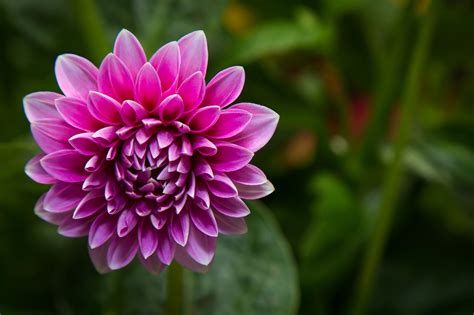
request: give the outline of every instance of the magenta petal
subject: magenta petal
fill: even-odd
[[[46,195],[47,194],[43,194],[38,200],[35,205],[34,210],[35,214],[42,219],[52,224],[58,225],[62,222],[67,218],[70,217],[70,212],[55,213],[47,211],[44,208],[43,202]]]
[[[138,237],[139,245],[142,255],[146,259],[152,255],[156,250],[158,245],[158,241],[157,232],[148,220],[143,220],[139,228],[138,233]]]
[[[36,135],[37,137],[39,133],[44,138],[41,140],[48,142],[53,141],[51,145],[54,148],[58,142],[61,143],[67,143],[68,139],[73,136],[81,132],[81,131],[72,127],[66,123],[62,120],[41,120],[35,122],[31,124],[32,131],[37,141]],[[68,148],[70,146],[64,145],[59,147],[64,147]],[[45,143],[39,142],[40,146]],[[46,149],[48,149],[49,142]]]
[[[102,127],[103,123],[93,117],[90,113],[88,109],[85,101],[73,98],[66,97],[63,97],[56,99],[55,104],[58,111],[63,119],[70,125],[76,128],[87,131],[94,131]]]
[[[163,229],[158,232],[158,241],[157,254],[161,262],[166,265],[170,265],[174,257],[175,253],[176,243],[171,239],[167,230],[168,229]]]
[[[146,62],[146,58],[145,53],[141,45],[138,40],[129,30],[123,29],[118,35],[115,42],[114,47],[114,54],[122,60],[127,67],[131,74],[133,78],[135,78],[140,69]]]
[[[88,217],[93,215],[102,210],[105,210],[106,203],[104,197],[103,192],[98,190],[93,191],[88,193],[81,201],[77,207],[73,214],[73,219],[80,219]]]
[[[166,91],[176,84],[180,67],[181,59],[180,54],[180,50],[177,42],[170,42],[162,47],[154,54],[150,60],[150,62],[155,68],[158,74],[161,84],[162,91]]]
[[[267,143],[273,135],[279,120],[279,115],[270,109],[260,105],[249,103],[241,103],[231,106],[232,109],[239,109],[247,111],[253,115],[250,122],[242,132],[230,139],[230,141],[241,146],[245,147],[253,152],[257,151]]]
[[[212,197],[212,207],[223,215],[233,217],[244,217],[250,214],[250,211],[246,204],[238,197],[228,198],[224,198]]]
[[[178,263],[190,270],[195,271],[193,272],[205,273],[209,271],[210,269],[210,264],[208,265],[204,265],[200,264],[197,262],[192,258],[190,256],[184,248],[178,246],[176,249],[175,258]]]
[[[205,78],[207,67],[208,59],[208,55],[207,42],[206,37],[203,31],[196,31],[183,36],[178,42],[179,47],[181,55],[181,63],[179,75],[179,81],[182,82],[194,73],[200,71]]]
[[[121,104],[111,97],[101,93],[97,92],[91,92],[88,99],[87,106],[91,114],[97,119],[108,124],[120,124],[121,122],[120,112],[121,108]]]
[[[248,229],[244,218],[240,218],[230,217],[216,212],[214,214],[218,225],[219,233],[226,235],[239,235],[247,233]]]
[[[102,148],[97,142],[97,140],[92,137],[93,133],[82,133],[74,136],[69,139],[69,143],[80,153],[83,155],[91,156],[95,154],[101,150]]]
[[[225,198],[229,198],[237,196],[238,192],[236,187],[228,177],[223,173],[215,173],[213,181],[208,181],[207,184],[210,192],[214,195],[218,197]]]
[[[40,160],[46,155],[42,154],[38,154],[30,160],[27,164],[25,168],[25,173],[32,179],[36,182],[43,184],[53,184],[57,182],[57,180],[53,177],[47,173],[41,165]]]
[[[160,80],[156,71],[152,64],[146,63],[141,69],[137,77],[135,87],[135,96],[137,101],[141,104],[149,111],[153,111],[156,107],[161,98],[161,85]]]
[[[223,70],[216,75],[209,83],[206,89],[206,94],[202,104],[207,105],[217,105],[224,107],[230,104],[237,99],[241,92],[243,88],[245,80],[245,76],[244,69],[239,66],[235,66]]]
[[[62,221],[58,228],[58,233],[64,236],[71,237],[79,237],[86,236],[88,233],[90,226],[91,222],[90,218],[81,219],[67,218],[63,221]]]
[[[230,179],[231,178],[233,182],[246,185],[262,185],[268,181],[264,173],[257,167],[250,164],[236,171],[227,173]]]
[[[61,94],[50,92],[35,92],[28,95],[24,97],[23,102],[24,109],[26,116],[30,123],[40,120],[49,119],[62,119],[58,112],[55,106],[55,100],[63,96]]]
[[[65,54],[57,57],[55,68],[56,79],[61,89],[66,96],[78,98],[84,100],[86,100],[90,91],[97,90],[97,84],[98,70],[91,62],[84,58],[73,54]]]
[[[193,223],[195,227],[203,233],[209,236],[214,237],[218,237],[218,230],[216,221],[212,211],[208,210],[204,210],[197,207],[191,208],[190,215]]]
[[[183,101],[179,95],[174,94],[170,96],[163,100],[159,106],[159,115],[161,120],[166,123],[174,121],[178,119],[182,115],[184,107]]]
[[[64,212],[68,212],[75,208],[86,194],[81,188],[81,184],[71,184],[62,182],[58,182],[46,193],[43,204],[45,210],[49,212],[60,213]]]
[[[196,72],[190,76],[184,81],[181,84],[177,92],[182,98],[184,103],[184,108],[185,106],[184,112],[189,112],[193,110],[199,106],[204,98],[205,92],[205,86],[206,88],[204,77],[201,72]]]
[[[105,244],[101,246],[93,249],[89,248],[88,247],[89,255],[94,266],[99,273],[103,274],[111,271],[111,270],[108,265],[107,260],[107,253],[109,244]]]
[[[187,123],[191,129],[195,133],[201,133],[207,130],[213,126],[217,121],[219,117],[220,113],[220,106],[208,106],[200,108],[196,111],[188,118]]]
[[[89,234],[89,238],[88,240],[90,248],[94,249],[102,245],[113,236],[116,228],[117,217],[107,213],[103,213],[96,218],[93,222],[90,228]]]
[[[136,226],[138,222],[138,215],[133,210],[129,209],[125,209],[120,215],[118,220],[117,223],[117,234],[119,237],[123,237],[127,235],[133,231]]]
[[[122,119],[124,123],[130,126],[134,126],[138,124],[141,120],[147,116],[148,114],[145,108],[140,104],[136,102],[131,100],[126,100],[128,101],[123,102],[122,107],[120,112]]]
[[[236,135],[243,131],[250,121],[253,115],[248,112],[243,110],[233,109],[228,109],[221,112],[219,119],[213,127],[206,131],[206,135],[212,138],[219,139],[223,139],[231,137]]]
[[[200,264],[205,265],[209,265],[214,257],[216,247],[217,239],[216,237],[212,237],[205,234],[200,231],[193,225],[191,225],[190,228],[189,238],[185,248],[190,257]]]
[[[183,211],[178,215],[178,214],[173,215],[172,220],[171,219],[170,233],[173,238],[176,242],[182,246],[183,246],[187,243],[189,235],[190,222],[188,213]]]
[[[85,180],[88,174],[84,169],[85,164],[88,158],[80,154],[73,150],[62,150],[49,154],[42,158],[40,163],[45,170],[51,175],[57,179],[66,182],[81,182]]]
[[[112,240],[109,246],[107,254],[107,259],[110,269],[115,270],[119,269],[129,264],[137,254],[138,248],[137,238],[136,235],[129,234],[128,236],[121,238],[117,237]]]
[[[198,150],[201,155],[208,156],[215,155],[217,152],[217,148],[215,144],[208,139],[201,136],[194,136],[192,139],[192,150]]]
[[[229,143],[223,143],[217,145],[217,153],[213,156],[206,158],[211,165],[214,170],[226,172],[230,172],[238,170],[242,168],[249,163],[253,156],[252,152],[240,146]]]
[[[239,197],[246,199],[259,199],[264,197],[268,195],[274,191],[274,186],[268,181],[267,180],[264,184],[256,185],[248,185],[240,184],[236,183],[235,185],[237,188],[239,192]]]
[[[129,99],[133,99],[134,93],[134,84],[132,76],[130,72],[126,66],[119,58],[112,54],[109,54],[103,61],[99,69],[98,82],[98,87],[100,92],[113,98],[120,103],[124,100]]]
[[[57,140],[51,137],[47,132],[48,128],[45,127],[48,125],[43,125],[43,129],[35,125],[31,125],[31,130],[34,140],[45,153],[50,153],[61,150],[70,149],[72,148],[67,141],[63,140]]]

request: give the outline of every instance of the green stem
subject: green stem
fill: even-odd
[[[92,56],[95,61],[100,61],[106,54],[110,50],[108,37],[105,31],[105,24],[101,17],[97,4],[95,0],[71,0],[72,7],[75,15],[76,21],[84,39]]]
[[[184,291],[183,273],[183,269],[180,265],[176,263],[172,263],[168,270],[167,277],[167,299],[166,310],[168,315],[183,315],[185,306]]]
[[[359,315],[366,314],[368,303],[372,290],[379,263],[382,257],[394,214],[395,206],[400,189],[403,169],[403,154],[408,142],[413,120],[417,106],[416,102],[423,65],[427,55],[429,45],[431,41],[433,28],[437,9],[435,8],[438,1],[434,0],[431,6],[430,10],[424,18],[413,53],[407,77],[402,100],[401,116],[399,132],[394,145],[394,156],[388,171],[388,174],[384,183],[382,200],[375,227],[362,268],[357,285],[353,307],[349,313],[353,315]]]

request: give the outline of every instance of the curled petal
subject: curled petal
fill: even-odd
[[[135,78],[140,69],[146,62],[146,58],[145,53],[141,45],[138,40],[129,30],[123,29],[118,35],[115,42],[114,47],[114,54],[124,62],[131,74],[133,78]]]
[[[190,227],[189,239],[185,247],[186,251],[192,259],[193,259],[198,263],[204,265],[209,265],[212,261],[214,257],[216,247],[217,239],[216,237],[212,237],[205,234],[200,231],[192,224]]]
[[[116,270],[121,268],[129,264],[133,259],[136,255],[138,250],[138,244],[137,239],[135,235],[130,234],[122,238],[116,237],[111,241],[107,254],[108,265],[112,270]]]
[[[69,97],[73,97],[86,100],[90,91],[97,90],[97,84],[98,70],[91,62],[84,58],[73,54],[65,54],[58,57],[56,61],[55,70],[56,78],[59,85],[64,94]]]
[[[32,125],[31,130],[34,140],[45,153],[50,153],[61,150],[70,149],[72,148],[67,141],[63,140],[58,140],[51,137],[48,133],[46,128],[40,128],[36,125]],[[42,125],[45,126],[47,125]]]
[[[91,92],[88,99],[87,106],[90,112],[96,119],[108,124],[121,124],[121,119],[120,114],[121,104],[111,97],[101,93],[97,92]]]
[[[207,42],[206,37],[203,31],[196,31],[182,37],[178,42],[180,50],[181,58],[181,62],[179,76],[179,81],[182,82],[187,78],[197,71],[200,71],[205,78],[207,68],[208,56]]]
[[[25,172],[30,178],[39,183],[44,184],[53,184],[57,182],[57,180],[53,177],[47,173],[41,165],[40,160],[46,155],[42,154],[38,154],[30,160],[27,164],[25,168]]]
[[[160,119],[165,123],[174,121],[178,119],[182,115],[184,107],[183,101],[179,95],[174,94],[170,96],[163,100],[159,107],[159,111]]]
[[[172,264],[171,263],[175,254],[176,244],[170,237],[169,232],[165,229],[163,229],[158,232],[158,243],[159,245],[157,249],[157,255],[162,263],[166,265]]]
[[[188,119],[187,123],[191,129],[195,133],[201,133],[207,130],[213,126],[217,121],[219,117],[220,113],[220,106],[206,106],[208,107],[203,107],[194,112]]]
[[[99,69],[98,82],[98,88],[100,92],[109,96],[120,102],[127,99],[132,99],[134,95],[134,87],[133,78],[130,72],[124,63],[119,58],[112,54],[109,54],[103,61]]]
[[[41,120],[50,119],[62,119],[58,112],[55,106],[55,100],[63,96],[61,94],[50,92],[35,92],[28,95],[24,97],[23,102],[24,110],[27,118],[30,123]]]
[[[79,237],[86,236],[88,233],[91,224],[91,220],[90,218],[80,219],[76,219],[68,217],[63,221],[61,223],[58,228],[58,233],[64,236],[71,237]]]
[[[217,105],[224,107],[230,104],[237,99],[241,92],[243,88],[245,80],[245,76],[244,69],[239,66],[235,66],[226,69],[220,72],[211,80],[207,86],[206,90],[206,94],[202,104],[206,105]]]
[[[246,204],[238,197],[229,198],[225,198],[213,197],[212,200],[212,207],[223,215],[231,217],[244,217],[250,214],[250,211]]]
[[[264,197],[270,194],[274,191],[274,187],[271,183],[270,181],[266,181],[264,184],[256,185],[248,185],[240,184],[236,183],[235,186],[237,187],[239,194],[238,192],[239,197],[246,199],[250,199],[250,200],[263,198]]]
[[[134,126],[144,118],[147,116],[147,111],[142,106],[142,105],[136,102],[131,100],[126,100],[128,101],[123,102],[120,114],[124,123],[130,126]]]
[[[43,206],[46,211],[56,213],[70,212],[72,210],[76,207],[86,194],[81,188],[81,184],[72,184],[61,182],[59,182],[52,186],[52,187],[46,194],[43,202]]]
[[[71,183],[84,181],[87,177],[87,173],[84,168],[88,158],[78,153],[74,150],[61,150],[49,154],[42,158],[40,162],[43,168],[51,175],[57,179],[66,182],[71,182]]]
[[[63,119],[70,125],[76,128],[87,131],[94,131],[102,127],[103,123],[98,120],[91,115],[88,109],[85,101],[79,99],[66,97],[62,97],[55,100],[55,104],[58,111]]]
[[[102,245],[111,238],[115,231],[117,219],[116,216],[109,215],[108,213],[103,213],[96,218],[93,222],[90,228],[88,241],[89,243],[89,247],[92,249],[96,248]]]
[[[69,139],[69,143],[80,153],[84,155],[91,156],[95,154],[101,150],[103,148],[98,144],[97,140],[92,137],[93,133],[82,133],[74,136]]]
[[[217,145],[217,153],[214,155],[207,158],[213,169],[216,170],[226,172],[230,172],[238,170],[242,168],[249,163],[253,156],[252,152],[240,146],[229,143],[222,143]]]
[[[80,219],[92,216],[93,215],[102,210],[105,210],[105,204],[106,206],[105,200],[103,196],[103,192],[99,190],[95,190],[88,193],[81,201],[77,207],[73,214],[73,219]]]
[[[187,212],[182,211],[179,215],[177,214],[173,215],[172,220],[171,219],[170,233],[173,238],[176,242],[182,246],[183,246],[187,243],[189,235],[190,223],[189,216]]]
[[[249,164],[240,169],[236,171],[227,173],[230,179],[231,178],[233,182],[246,185],[262,185],[268,181],[264,173],[257,167],[253,165]]]
[[[218,236],[218,230],[216,221],[212,211],[208,210],[204,210],[197,207],[191,208],[190,215],[193,223],[196,228],[207,236],[216,237]]]
[[[241,146],[245,147],[253,152],[255,152],[262,148],[270,139],[274,133],[279,119],[279,115],[270,109],[260,105],[249,103],[241,103],[233,106],[230,108],[245,110],[253,115],[250,122],[243,131],[228,140]]]
[[[236,135],[243,131],[250,121],[253,115],[248,112],[243,110],[233,109],[228,109],[221,112],[220,116],[216,123],[213,127],[206,131],[206,135],[212,138],[219,139],[223,139],[231,137]]]
[[[204,77],[202,73],[198,71],[191,75],[186,80],[182,82],[177,92],[182,98],[184,103],[184,112],[189,113],[200,105],[204,98],[205,92],[205,86],[206,88]]]
[[[38,200],[36,204],[35,203],[34,211],[36,215],[47,222],[57,225],[61,224],[66,218],[70,217],[70,213],[69,212],[65,212],[57,213],[46,211],[44,208],[43,202],[46,194],[43,194]]]
[[[149,111],[154,110],[158,104],[158,103],[161,98],[161,85],[160,80],[156,71],[154,67],[150,63],[146,63],[141,69],[137,77],[135,87],[135,96],[137,101],[141,104]]]
[[[213,180],[207,182],[208,187],[210,192],[214,195],[218,197],[225,198],[231,198],[237,196],[238,192],[236,187],[228,177],[223,173],[215,173]]]
[[[177,42],[170,42],[162,47],[154,54],[150,60],[150,62],[155,68],[158,74],[161,84],[162,91],[168,91],[171,87],[176,86],[180,67],[181,60],[180,53],[180,49]]]
[[[138,236],[139,246],[142,254],[145,259],[149,258],[156,250],[158,245],[158,241],[157,232],[153,227],[147,220],[143,220],[139,228],[138,232]]]

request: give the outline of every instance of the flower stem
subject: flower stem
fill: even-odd
[[[185,302],[184,297],[184,291],[183,270],[182,266],[176,263],[172,263],[168,268],[167,277],[167,299],[166,310],[168,315],[183,315]]]
[[[356,289],[354,302],[349,314],[354,315],[361,315],[366,313],[378,266],[382,257],[394,214],[396,201],[399,194],[403,168],[403,154],[409,139],[411,128],[415,114],[417,96],[423,65],[427,55],[437,11],[436,5],[438,1],[434,0],[431,4],[429,11],[424,17],[414,49],[406,80],[402,101],[401,116],[399,132],[394,145],[394,155],[385,180],[383,190],[382,200],[376,223],[375,230],[369,243],[368,248],[359,277]]]

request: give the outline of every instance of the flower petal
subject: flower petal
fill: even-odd
[[[220,116],[216,123],[213,127],[206,131],[206,135],[212,138],[219,139],[223,139],[231,137],[236,135],[243,131],[250,122],[252,115],[248,112],[243,110],[233,109],[228,109],[221,112]]]
[[[144,106],[147,110],[151,111],[155,109],[159,102],[161,98],[162,93],[160,80],[157,73],[155,69],[151,63],[146,63],[140,70],[136,79],[135,88],[135,97],[138,102]]]
[[[206,89],[206,93],[205,97],[203,101],[203,105],[217,105],[224,107],[230,104],[237,99],[241,92],[243,88],[245,80],[245,73],[243,68],[239,66],[235,66],[223,70],[216,75],[209,83]]]
[[[88,193],[81,201],[77,207],[73,214],[73,219],[80,219],[85,218],[91,216],[95,214],[101,210],[105,210],[106,203],[104,197],[103,192],[99,190],[95,190]]]
[[[27,95],[23,99],[23,104],[25,113],[27,118],[30,123],[40,120],[49,119],[62,119],[58,112],[55,106],[55,100],[63,96],[60,94],[52,92],[36,92]]]
[[[231,198],[237,196],[238,192],[236,186],[232,182],[224,173],[216,172],[214,175],[214,179],[206,182],[208,186],[210,192],[214,195],[218,197],[225,198]]]
[[[168,91],[172,86],[177,84],[178,75],[180,67],[181,60],[180,53],[180,49],[177,42],[174,41],[167,44],[162,47],[154,54],[150,60],[150,62],[155,68],[158,74],[161,84],[162,91]]]
[[[87,235],[92,221],[90,218],[80,219],[74,219],[69,217],[62,221],[58,228],[58,234],[68,237],[81,237]]]
[[[250,122],[243,131],[228,140],[241,146],[245,147],[253,152],[257,151],[267,143],[273,135],[279,120],[279,115],[271,109],[260,105],[249,103],[241,103],[231,106],[232,109],[241,109],[247,111],[253,115]]]
[[[208,210],[204,210],[197,207],[193,207],[190,212],[190,215],[193,223],[196,228],[208,236],[214,237],[218,237],[218,230],[216,221],[212,211]]]
[[[138,124],[141,120],[147,116],[148,114],[145,108],[140,104],[136,102],[131,100],[126,100],[128,101],[123,102],[122,107],[120,113],[122,119],[124,123],[130,126],[134,126]]]
[[[179,74],[179,81],[182,82],[190,76],[197,71],[200,71],[205,78],[207,67],[208,59],[208,55],[207,42],[206,37],[203,31],[195,31],[184,36],[178,41],[181,57],[181,62]]]
[[[214,214],[218,225],[219,233],[226,235],[239,235],[244,234],[248,231],[246,223],[244,218],[239,218],[231,217],[215,212]]]
[[[120,215],[117,222],[117,234],[119,237],[123,237],[127,235],[133,231],[136,226],[138,222],[138,216],[133,209],[125,209]]]
[[[226,172],[230,172],[238,170],[242,168],[249,163],[253,156],[253,153],[245,148],[231,143],[221,143],[217,145],[217,153],[214,155],[207,158],[208,161],[214,170]]]
[[[84,181],[88,175],[84,168],[88,158],[78,153],[74,150],[61,150],[49,154],[42,158],[40,163],[45,170],[51,175],[57,179],[66,182],[71,182],[71,183]]]
[[[62,222],[67,218],[70,217],[70,212],[65,212],[57,213],[46,211],[44,208],[44,201],[46,194],[45,192],[38,200],[35,205],[34,209],[34,213],[39,217],[47,222],[51,223],[52,224],[58,225]]]
[[[89,248],[88,249],[89,255],[94,266],[99,273],[103,274],[111,271],[111,270],[108,265],[107,260],[107,253],[109,244],[105,244],[101,246],[93,249]]]
[[[162,263],[166,265],[170,265],[173,260],[175,254],[176,244],[170,237],[168,232],[167,229],[163,229],[158,232],[158,240],[157,255]]]
[[[55,66],[55,73],[58,84],[63,92],[66,96],[78,98],[84,100],[86,100],[90,91],[97,90],[97,82],[98,72],[97,67],[88,60],[79,56],[71,54],[64,54],[57,58]]]
[[[176,261],[183,266],[192,271],[202,273],[207,273],[210,269],[210,265],[212,264],[206,265],[202,265],[197,262],[192,258],[190,256],[187,252],[183,247],[177,246],[175,256]]]
[[[183,101],[179,95],[175,94],[170,96],[163,100],[159,107],[159,115],[161,120],[166,123],[171,122],[178,119],[182,115],[184,107]]]
[[[121,104],[111,97],[101,93],[97,92],[90,92],[88,100],[87,107],[92,115],[97,119],[105,123],[114,125],[122,123],[120,114]]]
[[[112,54],[108,54],[103,61],[99,69],[98,82],[98,88],[100,92],[113,98],[120,103],[124,100],[129,99],[133,99],[134,93],[134,83],[132,75],[124,63],[119,58]]]
[[[193,225],[191,225],[190,228],[189,238],[185,248],[190,257],[200,264],[205,265],[209,265],[212,261],[214,257],[217,242],[217,238],[209,236],[205,234],[200,231]]]
[[[92,249],[96,248],[104,244],[108,240],[110,239],[116,230],[117,216],[113,216],[105,212],[97,217],[93,222],[90,228],[88,241],[89,243],[89,247]]]
[[[176,242],[182,246],[183,246],[187,243],[189,235],[190,222],[188,213],[184,211],[182,211],[179,215],[177,214],[173,215],[172,219],[171,220],[170,233],[173,238]]]
[[[247,206],[239,197],[227,198],[212,197],[212,202],[211,200],[212,208],[226,216],[235,217],[244,217],[250,214],[250,210]]]
[[[56,213],[69,212],[75,208],[87,193],[81,190],[81,184],[73,184],[61,182],[58,182],[47,192],[44,199],[43,206],[46,211]]]
[[[144,51],[140,43],[136,37],[129,31],[123,28],[118,35],[115,42],[114,47],[114,54],[122,60],[127,67],[131,74],[133,78],[135,78],[140,69],[146,62],[146,56]]]
[[[101,150],[102,148],[98,143],[98,141],[92,137],[93,133],[82,133],[74,136],[69,139],[69,143],[80,153],[83,155],[91,156],[95,154]]]
[[[264,173],[257,167],[253,165],[249,164],[242,168],[236,171],[227,173],[230,179],[231,178],[233,182],[246,185],[260,185],[265,183],[268,181]]]
[[[119,269],[129,264],[133,259],[137,253],[138,249],[138,245],[136,236],[130,233],[128,236],[121,238],[117,237],[112,240],[109,247],[107,254],[107,259],[110,269],[115,270]]]
[[[143,265],[147,270],[149,272],[152,274],[157,275],[161,273],[165,267],[165,265],[161,262],[157,256],[158,255],[153,255],[147,259],[145,259],[141,253],[139,253],[139,257],[141,262]]]
[[[66,97],[62,97],[55,100],[55,103],[57,110],[63,119],[70,125],[76,128],[87,131],[94,131],[102,127],[103,123],[98,120],[91,115],[87,107],[86,103],[82,100],[74,98]]]
[[[31,128],[32,135],[35,141],[39,146],[45,153],[50,153],[61,150],[70,149],[72,148],[67,141],[61,140],[57,140],[51,137],[48,133],[48,128],[38,128],[38,126],[32,125]]]
[[[196,111],[188,118],[187,123],[188,125],[194,133],[201,133],[207,130],[213,126],[217,121],[219,117],[220,113],[220,106],[208,106],[200,108]]]
[[[143,220],[139,228],[138,233],[138,237],[139,245],[142,255],[146,259],[152,255],[156,250],[158,245],[158,241],[157,232],[153,227],[147,220]]]
[[[36,182],[43,184],[53,184],[57,182],[57,180],[53,177],[47,173],[41,165],[40,160],[46,155],[42,154],[39,154],[34,157],[26,164],[25,168],[25,172],[30,178]]]
[[[205,81],[204,77],[202,73],[198,71],[193,74],[183,81],[178,89],[177,93],[182,97],[184,104],[185,109],[183,111],[187,113],[190,112],[199,106],[203,100],[205,95],[206,88]]]
[[[259,199],[264,197],[270,194],[275,190],[273,185],[272,185],[270,181],[268,181],[263,184],[257,185],[248,185],[240,184],[236,183],[235,185],[237,188],[239,197],[246,199]]]

